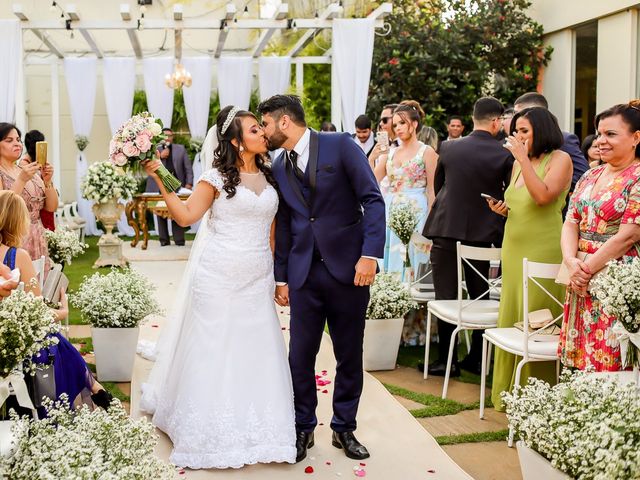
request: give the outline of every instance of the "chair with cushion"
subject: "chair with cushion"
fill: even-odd
[[[491,328],[484,331],[483,338],[483,346],[481,376],[480,403],[480,418],[484,418],[485,392],[486,377],[490,360],[490,346],[494,345],[499,348],[522,358],[517,365],[514,384],[519,385],[523,366],[529,362],[556,361],[558,374],[560,365],[557,353],[558,347],[558,335],[547,335],[545,328],[550,326],[562,318],[563,314],[551,319],[539,329],[529,332],[529,297],[528,293],[530,288],[540,288],[549,298],[550,305],[554,302],[562,308],[564,304],[547,290],[538,280],[543,279],[555,279],[560,268],[561,264],[553,264],[530,262],[524,257],[523,262],[523,329],[521,330],[515,327],[505,328]],[[513,430],[510,429],[508,441],[509,448],[513,445]]]
[[[457,242],[457,271],[458,289],[457,300],[432,300],[427,305],[427,333],[431,330],[432,315],[436,315],[439,319],[456,326],[452,333],[449,348],[442,398],[446,398],[453,357],[457,343],[458,333],[462,331],[491,328],[496,327],[499,307],[499,300],[489,299],[490,294],[495,290],[501,279],[497,278],[490,279],[481,274],[470,261],[500,261],[501,253],[501,248],[486,248],[467,246]],[[477,299],[470,299],[464,298],[465,283],[463,276],[463,262],[469,265],[475,274],[479,275],[487,284],[487,290]],[[424,379],[428,378],[429,342],[425,346],[425,360]]]
[[[45,256],[41,256],[39,259],[31,261],[32,262],[41,291],[44,286],[44,282]]]

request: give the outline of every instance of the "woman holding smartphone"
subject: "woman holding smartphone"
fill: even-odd
[[[55,212],[58,206],[58,196],[52,182],[53,168],[50,164],[39,165],[36,161],[18,166],[18,161],[23,153],[23,146],[19,129],[13,124],[1,122],[0,127],[0,181],[2,190],[11,190],[20,195],[24,200],[30,213],[30,231],[22,246],[29,254],[33,261],[43,256],[47,257],[45,273],[48,269],[49,261],[44,228],[39,214],[43,209],[49,212]]]
[[[507,218],[505,226],[502,249],[502,289],[497,327],[513,327],[516,322],[523,320],[522,262],[525,257],[534,262],[561,264],[560,234],[562,227],[562,212],[574,169],[569,155],[559,150],[564,140],[556,119],[547,109],[537,107],[523,110],[514,117],[511,124],[513,130],[507,138],[504,145],[512,154],[515,160],[510,184],[504,193],[505,202],[486,199],[492,211]],[[502,411],[501,392],[512,390],[517,362],[515,355],[496,348],[492,392],[492,400],[496,409]],[[527,377],[531,376],[555,383],[556,371],[554,362],[533,362],[525,365],[522,371],[522,383],[526,384]],[[529,290],[529,311],[550,308],[554,317],[560,314],[561,308],[541,289],[534,286]],[[564,287],[551,281],[540,280],[541,284],[561,302],[564,297]]]

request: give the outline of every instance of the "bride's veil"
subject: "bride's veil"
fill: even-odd
[[[153,368],[147,380],[142,386],[142,395],[139,408],[150,413],[154,413],[159,399],[157,394],[165,388],[171,390],[177,387],[178,378],[170,378],[169,374],[178,348],[187,348],[179,342],[180,338],[187,337],[191,328],[192,288],[194,284],[196,271],[201,259],[209,234],[208,224],[210,220],[211,210],[207,210],[203,218],[191,248],[189,259],[185,268],[173,305],[167,318],[164,330],[156,345],[139,345],[138,349],[142,356],[155,361]],[[203,167],[203,174],[212,168],[215,150],[218,144],[217,128],[215,124],[207,133],[201,152],[201,159]]]

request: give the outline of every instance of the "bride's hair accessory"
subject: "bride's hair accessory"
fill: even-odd
[[[221,129],[220,133],[223,135],[225,134],[236,115],[241,109],[238,107],[234,106],[229,112]]]

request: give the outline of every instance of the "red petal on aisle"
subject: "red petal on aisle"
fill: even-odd
[[[304,471],[305,471],[306,474],[310,474],[314,473],[314,470],[312,466],[307,466]]]

